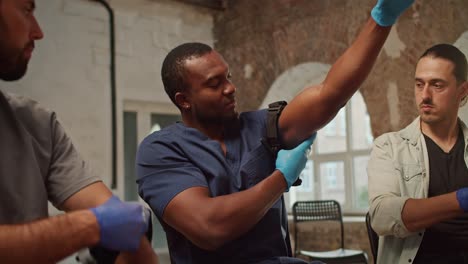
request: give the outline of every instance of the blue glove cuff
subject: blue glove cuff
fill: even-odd
[[[463,189],[459,189],[456,193],[456,196],[460,206],[464,212],[468,212],[468,188],[461,188]]]
[[[149,216],[150,214],[147,208],[136,202],[128,202],[124,203],[114,196],[102,205],[89,210],[95,214],[99,226],[100,238],[98,245],[108,249],[122,251],[133,251],[138,249],[141,236],[146,232],[149,224]]]
[[[307,156],[308,152],[316,137],[316,131],[312,136],[304,141],[293,149],[287,150],[279,150],[276,161],[276,169],[282,172],[283,175],[287,184],[286,192],[288,192],[290,188],[298,178],[302,171],[305,167],[307,160]]]
[[[376,6],[372,9],[371,14],[372,17],[378,25],[386,27],[386,26],[390,26],[394,24],[399,16],[415,1],[413,0],[378,0]]]
[[[371,14],[372,17],[377,24],[385,27],[393,25],[396,21],[398,17],[399,14],[395,16],[396,15],[387,14],[383,11],[379,5],[377,5],[372,9]]]
[[[96,217],[99,227],[100,236],[99,240],[99,244],[101,244],[103,239],[105,236],[103,226],[104,226],[104,222],[102,217],[100,217],[100,209],[97,207],[93,208],[88,209],[93,212],[93,213]]]

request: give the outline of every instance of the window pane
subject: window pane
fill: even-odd
[[[157,131],[178,121],[182,121],[180,115],[168,114],[160,114],[152,113],[151,116],[151,129],[150,133]]]
[[[368,179],[366,170],[368,161],[369,161],[369,156],[361,156],[353,158],[353,168],[355,187],[355,195],[356,207],[359,209],[368,209]]]
[[[352,97],[351,102],[352,126],[352,138],[351,142],[352,148],[356,150],[367,149],[371,148],[373,138],[371,130],[370,119],[364,100],[359,92],[358,92]]]
[[[320,170],[321,192],[321,199],[330,199],[337,200],[341,204],[345,204],[345,192],[344,169],[344,161],[335,161],[333,162],[326,162],[320,163]]]
[[[151,129],[150,133],[157,131],[176,122],[181,120],[180,115],[167,114],[163,114],[151,113]],[[153,229],[153,235],[152,248],[167,248],[166,235],[159,221],[154,216]]]
[[[302,183],[300,186],[294,187],[293,186],[291,190],[295,191],[296,193],[295,192],[296,201],[305,200],[313,200],[314,198],[314,191],[315,187],[314,183],[314,165],[312,160],[308,160],[305,167],[300,176],[301,181],[302,179]]]
[[[124,198],[127,201],[137,201],[138,197],[136,180],[135,169],[135,159],[137,148],[137,112],[124,112],[123,120],[124,154],[124,171],[125,175],[124,179],[125,183]]]
[[[334,119],[322,129],[318,132],[316,144],[317,144],[317,149],[319,154],[337,152],[342,152],[346,151],[346,109],[343,107],[338,113]]]

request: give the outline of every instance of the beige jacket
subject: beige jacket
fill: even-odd
[[[368,166],[370,215],[372,220],[372,228],[380,235],[377,264],[383,264],[412,263],[416,255],[424,234],[424,230],[414,233],[408,232],[401,218],[401,213],[407,198],[427,198],[429,185],[429,160],[425,141],[420,129],[420,121],[419,116],[407,127],[397,132],[386,133],[375,140]],[[468,130],[465,124],[461,121],[465,144],[465,162],[468,167]]]

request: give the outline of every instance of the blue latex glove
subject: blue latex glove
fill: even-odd
[[[372,18],[381,26],[390,26],[394,24],[399,16],[415,1],[413,0],[378,0],[376,6],[372,9],[371,14]]]
[[[121,202],[118,197],[113,196],[104,204],[98,207],[90,209],[96,217],[100,228],[100,238],[99,245],[108,249],[120,251],[134,251],[138,249],[142,235],[144,235],[148,228],[150,214],[149,210],[142,205],[136,202]]]
[[[289,150],[280,150],[277,157],[276,162],[276,169],[281,171],[287,183],[286,193],[289,189],[298,178],[305,166],[307,161],[307,155],[310,149],[310,147],[314,141],[317,133],[315,132],[312,136],[293,149]]]
[[[466,214],[467,211],[468,213],[468,187],[467,187],[459,189],[456,193],[456,196],[460,206]]]

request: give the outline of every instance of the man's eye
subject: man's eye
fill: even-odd
[[[208,83],[208,86],[214,88],[218,87],[220,83],[217,79],[216,81],[212,81]]]
[[[34,12],[34,6],[30,4],[28,5],[23,8],[23,12],[27,15],[28,15]]]

